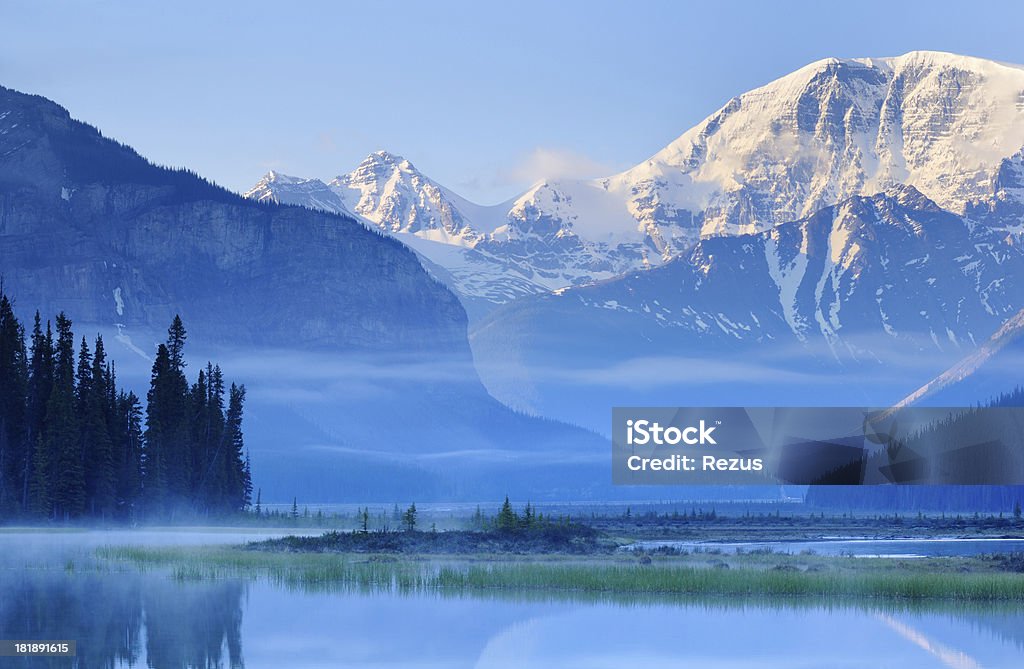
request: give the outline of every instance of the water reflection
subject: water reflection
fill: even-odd
[[[1005,623],[1006,629],[1024,630],[1024,612],[1012,607],[968,609],[955,606],[896,606],[886,607],[831,605],[805,600],[746,601],[725,599],[696,601],[681,597],[623,602],[578,600],[570,596],[541,599],[463,595],[328,594],[296,591],[290,594],[268,584],[253,584],[243,632],[248,658],[260,658],[260,666],[387,667],[461,667],[472,669],[678,667],[766,669],[821,668],[946,668],[948,659],[958,655],[988,669],[1019,669],[1024,663],[1019,631],[1013,643],[986,625],[985,614]],[[893,620],[920,635],[912,641],[888,623]],[[928,639],[931,648],[921,647],[919,639]]]
[[[0,581],[0,639],[64,639],[77,641],[79,667],[113,667],[120,663],[133,663],[139,657],[143,616],[140,579],[136,577],[112,579],[91,575],[82,575],[75,578],[39,571],[7,572]],[[42,658],[26,661],[3,658],[13,666],[66,667],[72,663],[68,658]]]
[[[106,571],[124,566],[88,562],[96,538],[67,539],[44,547],[46,540],[18,542],[0,534],[0,638],[71,638],[79,642],[77,659],[0,660],[0,667],[96,668],[145,667],[164,669],[351,667],[496,669],[666,667],[789,669],[794,667],[1010,669],[1024,666],[1024,609],[1018,605],[888,604],[802,598],[766,600],[571,593],[493,591],[404,593],[345,589],[287,587],[264,580],[180,581],[161,571]]]
[[[23,667],[75,667],[80,669],[146,666],[157,668],[243,668],[241,630],[245,584],[235,581],[183,584],[159,577],[134,574],[63,573],[46,570],[5,571],[0,579],[0,639],[74,639],[77,643],[77,658],[0,659],[0,666]]]

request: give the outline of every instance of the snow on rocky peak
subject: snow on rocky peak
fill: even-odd
[[[489,207],[473,204],[424,175],[408,160],[383,150],[370,154],[352,171],[325,183],[317,179],[302,179],[271,172],[244,195],[251,198],[319,208],[352,216],[405,242],[425,259],[426,267],[463,297],[472,314],[478,311],[475,305],[497,305],[522,296],[607,278],[647,265],[643,235],[622,204],[601,191],[569,183],[570,194],[543,183],[517,199]],[[617,206],[621,215],[613,227],[604,223],[609,207]]]
[[[657,200],[667,212],[690,212],[701,221],[702,236],[758,231],[804,216],[854,195],[876,193],[897,182],[912,185],[945,209],[961,214],[971,202],[992,196],[992,182],[1003,160],[1024,147],[1024,68],[980,59],[935,52],[914,52],[891,59],[823,59],[734,99],[644,163],[609,180],[609,188],[636,202]]]
[[[421,173],[405,158],[383,151],[378,151],[365,158],[354,171],[337,177],[327,184],[355,213],[390,233],[411,233],[423,238],[460,246],[472,246],[480,235],[470,224],[460,207],[464,201]]]
[[[328,186],[318,179],[309,179],[290,176],[271,170],[247,192],[242,196],[264,202],[275,202],[299,205],[345,215],[351,216],[351,213],[344,203]]]
[[[271,173],[246,195],[354,214],[370,225],[410,241],[417,251],[451,274],[445,279],[459,294],[499,304],[520,295],[579,285],[661,265],[690,251],[700,240],[715,236],[756,233],[803,218],[855,196],[871,196],[902,185],[914,187],[899,197],[928,198],[930,204],[988,226],[1006,227],[1007,212],[1014,212],[1016,235],[1024,222],[1024,185],[1021,152],[1024,142],[1024,67],[938,52],[912,52],[895,58],[823,59],[735,98],[646,161],[618,175],[598,179],[545,181],[507,203],[486,207],[473,204],[419,172],[407,159],[382,151],[369,155],[355,170],[326,183]],[[441,246],[463,248],[455,254]]]

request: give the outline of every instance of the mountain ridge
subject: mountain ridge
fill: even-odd
[[[564,417],[595,428],[603,422],[597,413],[590,416],[558,409],[571,395],[592,396],[590,404],[602,407],[606,399],[593,399],[594,386],[603,376],[617,379],[619,385],[608,390],[610,406],[737,404],[785,399],[798,405],[823,401],[869,406],[890,404],[914,389],[914,380],[932,377],[975,348],[1023,306],[1019,288],[1024,278],[1024,259],[1018,237],[943,210],[911,186],[895,186],[875,196],[856,196],[803,218],[760,232],[704,238],[687,254],[651,270],[635,272],[610,280],[520,299],[496,309],[470,328],[476,365],[490,391],[507,403]],[[724,383],[712,394],[699,390],[719,373],[745,384]],[[685,374],[674,380],[670,370],[698,369],[718,365],[703,374]],[[639,394],[634,389],[661,385],[667,393]],[[749,375],[730,370],[749,366]]]
[[[993,205],[1004,163],[1024,147],[1024,68],[957,54],[920,51],[889,58],[825,58],[735,97],[645,161],[616,175],[588,180],[543,180],[508,202],[486,208],[475,205],[422,175],[431,188],[409,188],[398,198],[407,204],[436,203],[431,234],[378,207],[350,208],[378,227],[479,251],[472,259],[421,244],[418,252],[453,273],[448,284],[459,294],[484,301],[487,311],[518,297],[583,284],[665,264],[707,237],[760,231],[804,217],[855,195],[872,195],[896,184],[911,185],[952,214],[965,214]],[[308,205],[301,193],[280,189],[281,200]],[[520,286],[516,291],[496,290],[495,286],[511,276]],[[363,167],[331,181],[335,191]],[[1012,193],[1014,201],[1024,197],[1024,190]],[[255,187],[247,196],[263,196]]]
[[[247,386],[247,439],[264,499],[283,499],[299,490],[324,501],[352,500],[372,489],[377,499],[414,495],[418,498],[477,499],[498,479],[512,492],[529,496],[584,494],[596,485],[590,477],[597,464],[567,470],[558,459],[587,456],[604,443],[595,435],[570,426],[514,413],[487,393],[473,367],[465,311],[453,292],[427,274],[413,250],[351,217],[284,204],[252,201],[213,185],[190,172],[159,167],[80,121],[53,101],[0,88],[0,263],[5,291],[17,297],[16,310],[35,309],[48,316],[65,311],[80,331],[105,333],[123,385],[144,394],[151,362],[137,355],[162,336],[177,313],[188,327],[190,353],[229,364]],[[316,422],[301,417],[302,411],[316,415]],[[117,356],[120,344],[132,355]],[[29,323],[32,313],[18,313]]]

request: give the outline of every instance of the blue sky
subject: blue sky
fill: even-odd
[[[159,163],[187,166],[232,189],[244,190],[269,169],[326,179],[351,169],[368,153],[381,148],[404,155],[427,174],[477,202],[490,203],[509,198],[543,176],[598,176],[623,169],[648,157],[734,96],[820,58],[895,55],[917,49],[943,50],[1024,64],[1024,3],[1002,2],[679,2],[295,2],[68,3],[0,0],[0,84],[51,98]]]

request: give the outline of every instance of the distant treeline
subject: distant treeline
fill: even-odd
[[[815,508],[831,510],[835,512],[865,511],[895,513],[938,512],[950,513],[973,512],[1017,514],[1024,499],[1024,487],[999,485],[880,485],[838,486],[809,486],[806,498],[807,504]]]
[[[1012,391],[999,394],[986,405],[990,407],[1024,407],[1024,389],[1020,386],[1016,386]]]
[[[977,511],[992,513],[1012,513],[1019,518],[1024,500],[1024,485],[883,485],[879,486],[810,486],[805,500],[812,506],[837,510],[866,510],[892,512],[940,511],[945,512]],[[965,409],[963,412],[911,437],[905,447],[922,451],[926,443],[946,445],[934,450],[952,454],[947,465],[960,472],[979,470],[983,475],[987,468],[999,467],[993,456],[965,449],[955,449],[954,445],[975,443],[981,439],[980,435],[1013,446],[1019,437],[1020,427],[1014,424],[1015,416],[1001,417],[997,414],[982,414],[976,409]],[[983,403],[979,402],[977,408],[994,407],[1024,407],[1024,388],[1018,386]],[[951,460],[959,454],[961,462]]]
[[[66,520],[84,517],[127,520],[160,519],[182,513],[223,514],[241,511],[251,503],[251,477],[241,429],[245,389],[232,383],[228,390],[219,367],[209,363],[190,387],[186,378],[183,351],[187,333],[179,317],[174,317],[166,343],[158,346],[145,408],[135,393],[118,389],[114,363],[108,360],[102,338],[98,335],[91,349],[84,336],[76,353],[71,320],[62,312],[55,320],[56,332],[36,313],[30,337],[16,317],[10,300],[0,287],[0,518],[15,516]]]

